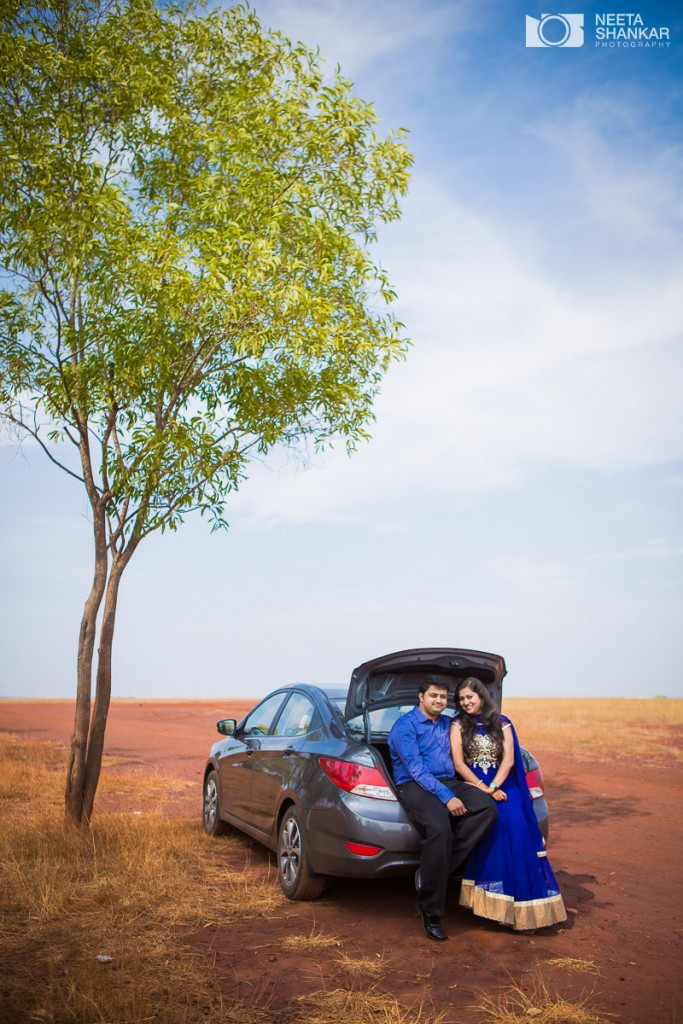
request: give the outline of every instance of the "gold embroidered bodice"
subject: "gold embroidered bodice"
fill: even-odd
[[[483,732],[479,732],[473,738],[474,752],[468,753],[466,760],[467,764],[473,767],[478,767],[485,771],[493,767],[497,767],[499,762],[497,758],[496,745],[492,737]]]

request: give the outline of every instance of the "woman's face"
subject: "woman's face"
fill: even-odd
[[[482,706],[482,699],[469,687],[464,687],[459,691],[458,698],[460,707],[465,713],[473,715],[479,714]]]

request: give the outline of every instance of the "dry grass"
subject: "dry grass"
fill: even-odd
[[[286,949],[301,951],[318,950],[340,946],[340,942],[338,938],[334,936],[327,936],[320,931],[316,931],[315,926],[308,935],[291,935],[284,938],[281,945]]]
[[[21,800],[35,797],[42,791],[56,795],[56,784],[58,779],[63,782],[65,758],[64,749],[55,744],[34,742],[30,743],[19,743],[12,735],[0,734],[0,763],[2,767],[0,774],[0,800],[13,799]]]
[[[535,751],[552,748],[569,752],[581,759],[610,758],[639,756],[645,763],[660,764],[683,761],[683,700],[664,698],[640,699],[566,698],[509,698],[505,696],[502,709],[514,722],[522,744]]]
[[[340,989],[318,992],[295,1001],[299,1004],[299,1009],[293,1008],[293,1014],[288,1020],[288,1024],[337,1024],[344,1019],[359,1024],[435,1024],[445,1024],[446,1014],[434,1015],[433,1011],[425,1009],[423,1003],[416,1007],[407,1008],[401,1005],[395,998],[374,990],[364,991]]]
[[[98,797],[113,795],[131,795],[148,800],[152,798],[163,803],[171,793],[178,793],[193,787],[193,783],[158,771],[151,771],[142,765],[126,770],[119,769],[112,772],[110,765],[105,764],[98,791]]]
[[[568,1024],[614,1024],[608,1018],[591,1009],[585,1000],[577,1002],[568,1002],[562,997],[551,994],[543,982],[540,982],[531,994],[526,993],[516,986],[495,997],[489,997],[476,1007],[490,1024]]]
[[[552,966],[559,967],[571,973],[599,973],[597,966],[594,961],[585,960],[583,959],[562,956],[549,959],[545,962]]]
[[[67,751],[54,743],[22,743],[0,733],[0,944],[2,971],[2,1019],[17,1024],[263,1024],[272,1024],[272,1012],[255,1002],[224,1001],[212,954],[193,950],[183,938],[187,930],[272,914],[287,903],[275,883],[247,870],[234,871],[228,864],[232,850],[245,848],[240,835],[215,844],[204,835],[198,822],[159,813],[98,812],[90,829],[78,830],[63,823],[63,788]],[[445,1017],[421,1006],[408,1008],[366,984],[382,972],[384,961],[341,956],[341,967],[350,974],[350,990],[340,988],[293,1001],[283,1013],[289,1024],[336,1024],[343,1019],[376,1024],[444,1024]],[[141,806],[152,788],[168,793],[173,783],[133,762],[109,758],[101,789],[130,796],[127,806]],[[310,934],[287,938],[282,945],[299,950],[339,947],[340,940],[313,929]]]
[[[65,774],[65,749],[60,745],[47,742],[20,742],[12,734],[0,733],[0,762],[4,768],[0,781],[0,799],[31,798],[52,799],[61,807],[63,785]],[[169,794],[187,789],[191,783],[145,767],[141,760],[104,755],[98,791],[98,796],[129,794],[146,799],[153,796],[163,803]]]
[[[5,736],[0,737],[0,802],[3,827],[0,837],[0,961],[3,965],[3,1013],[15,1024],[39,1020],[47,1024],[162,1021],[166,1024],[196,1024],[209,1018],[217,1024],[265,1024],[267,1017],[252,1005],[223,1004],[218,977],[209,956],[193,953],[179,935],[181,927],[203,926],[218,916],[222,922],[271,913],[285,901],[274,886],[223,868],[219,859],[226,845],[212,846],[198,823],[157,814],[100,814],[90,830],[78,830],[62,823],[62,795],[66,750],[52,744],[22,743]],[[151,780],[136,768],[137,794],[147,792]]]
[[[205,837],[198,822],[159,813],[98,813],[91,830],[78,831],[63,825],[63,786],[67,750],[53,743],[22,743],[0,733],[0,962],[2,966],[2,1019],[21,1024],[272,1024],[272,1013],[253,1003],[222,1000],[220,980],[209,953],[194,951],[182,937],[189,929],[270,915],[287,904],[273,880],[229,866],[235,850],[246,847],[238,834],[217,844]],[[612,752],[604,731],[615,737],[614,752],[623,754],[625,734],[631,749],[646,728],[651,749],[655,711],[658,736],[681,736],[683,701],[547,701],[506,700],[506,709],[519,728],[521,739],[533,749],[551,746],[596,756],[589,737],[603,739],[602,751]],[[336,1024],[343,1019],[376,1024],[445,1024],[447,1017],[425,1004],[408,1007],[373,987],[387,966],[384,958],[351,957],[339,949],[339,965],[349,978],[348,987],[315,993],[292,1002],[282,1013],[288,1024]],[[540,986],[531,996],[515,987],[475,1008],[489,1024],[609,1024],[584,1002],[569,1003]],[[148,771],[136,760],[108,758],[100,789],[117,806],[146,807],[150,792],[156,793],[155,812],[168,794],[184,789],[185,783]],[[342,945],[338,939],[313,929],[310,934],[285,938],[283,946],[292,950],[321,950]],[[586,973],[596,970],[594,962],[558,957],[546,963],[555,968]],[[424,986],[431,984],[431,972],[423,973]]]
[[[386,968],[386,963],[384,957],[379,955],[374,959],[366,957],[354,957],[341,952],[338,962],[341,968],[353,978],[364,979],[376,979],[380,977]]]

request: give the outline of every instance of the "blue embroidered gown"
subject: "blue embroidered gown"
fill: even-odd
[[[535,816],[526,780],[526,774],[515,730],[508,717],[501,715],[501,726],[512,729],[516,762],[500,788],[507,794],[507,800],[497,802],[498,819],[466,861],[459,903],[476,914],[519,930],[531,930],[556,924],[565,920],[567,916],[558,885],[549,863]],[[488,785],[494,778],[498,768],[494,744],[481,725],[475,740],[477,749],[471,760],[466,755],[466,764],[476,776]]]

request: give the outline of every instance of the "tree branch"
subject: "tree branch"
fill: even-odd
[[[43,441],[39,434],[39,428],[32,428],[21,419],[16,417],[10,412],[3,412],[0,415],[25,431],[36,441],[47,456],[56,466],[81,483],[85,483],[85,479],[74,472],[56,458],[52,454],[47,446]]]

